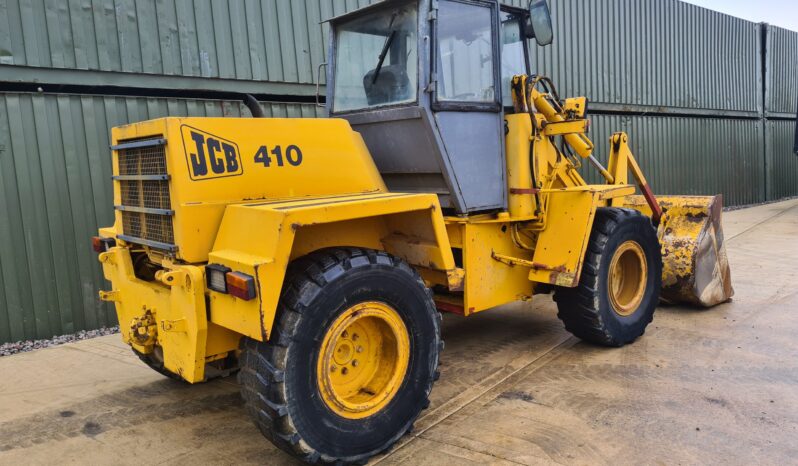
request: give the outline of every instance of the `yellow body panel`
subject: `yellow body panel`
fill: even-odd
[[[207,320],[204,291],[204,276],[201,268],[189,265],[173,265],[163,282],[146,282],[135,277],[128,248],[114,247],[99,256],[104,272],[105,278],[113,283],[113,291],[100,293],[102,299],[114,302],[116,309],[123,341],[129,344],[137,351],[144,354],[152,353],[152,345],[156,343],[163,349],[164,367],[190,382],[199,382],[205,380],[205,362],[219,354],[224,355],[237,347],[239,335],[212,324]],[[153,317],[155,341],[144,341],[136,336],[135,325],[149,312]]]
[[[529,280],[561,286],[572,287],[577,285],[595,214],[597,208],[607,204],[607,200],[616,197],[622,197],[634,193],[634,186],[613,186],[589,185],[582,187],[567,188],[549,192],[548,212],[546,220],[546,228],[540,232],[535,248],[533,264],[529,273]]]
[[[260,199],[286,199],[387,191],[385,185],[359,134],[351,130],[348,122],[338,119],[175,118],[169,117],[113,128],[112,137],[115,144],[142,138],[162,137],[166,139],[166,168],[169,175],[171,206],[174,211],[174,241],[178,248],[176,257],[189,263],[206,262],[227,205]],[[121,194],[118,184],[115,188],[115,205],[121,205]],[[117,212],[116,225],[122,225],[121,212]],[[118,164],[115,159],[113,175],[119,175]],[[228,163],[227,156],[235,157],[235,162]],[[214,162],[219,173],[214,173]]]
[[[514,301],[530,299],[533,294],[533,284],[528,279],[526,269],[506,264],[495,259],[493,254],[503,254],[530,260],[532,253],[516,246],[511,238],[513,225],[508,223],[467,223],[462,225],[463,231],[463,259],[466,272],[464,294],[464,314],[467,315]]]

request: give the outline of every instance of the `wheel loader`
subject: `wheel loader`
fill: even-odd
[[[361,463],[389,448],[408,431],[428,403],[442,348],[441,312],[466,317],[538,294],[552,294],[566,329],[588,343],[618,347],[642,336],[660,300],[710,307],[733,295],[720,222],[721,197],[655,196],[633,154],[626,133],[611,134],[609,154],[596,154],[589,133],[587,98],[560,98],[552,81],[529,70],[530,39],[544,47],[554,39],[546,0],[532,0],[526,10],[484,0],[387,0],[331,20],[326,104],[330,119],[264,119],[253,97],[244,99],[254,118],[163,118],[112,128],[115,224],[92,239],[110,288],[99,297],[115,304],[123,339],[147,365],[168,376],[194,384],[236,372],[246,408],[263,434],[278,447],[309,463]],[[588,184],[582,172],[596,168],[605,182]]]

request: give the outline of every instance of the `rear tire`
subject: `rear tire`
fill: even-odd
[[[371,457],[386,450],[408,431],[422,410],[429,405],[428,397],[437,374],[439,352],[442,348],[440,318],[429,291],[415,270],[402,261],[383,252],[356,248],[334,248],[313,253],[292,263],[287,273],[273,332],[268,342],[243,338],[238,378],[246,408],[263,434],[277,446],[295,457],[310,463],[364,463]],[[351,380],[369,380],[355,390],[350,390]],[[344,374],[355,378],[339,382]],[[380,348],[372,353],[372,345]],[[359,365],[353,358],[362,358]],[[358,341],[357,332],[364,334]]]
[[[558,306],[558,316],[564,323],[567,330],[581,339],[601,345],[617,347],[630,343],[643,334],[651,321],[658,302],[661,284],[662,264],[660,245],[654,228],[649,218],[632,209],[610,208],[598,208],[578,286],[574,288],[557,288],[554,298]]]

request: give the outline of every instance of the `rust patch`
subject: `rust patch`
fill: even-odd
[[[510,194],[536,194],[540,192],[540,190],[535,188],[511,188],[510,190]]]
[[[435,301],[436,308],[440,311],[462,315],[465,316],[465,311],[463,306],[459,306],[455,304],[450,303],[441,301]]]
[[[447,270],[447,276],[449,283],[449,290],[455,292],[460,292],[464,291],[464,284],[465,276],[459,274],[455,268],[454,270]]]

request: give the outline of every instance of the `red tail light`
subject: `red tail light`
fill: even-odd
[[[228,272],[226,276],[227,291],[231,295],[244,300],[250,300],[254,298],[256,294],[255,289],[255,282],[252,276],[239,272]]]
[[[115,238],[107,238],[96,236],[92,237],[92,246],[95,252],[99,254],[105,252],[116,245]]]

